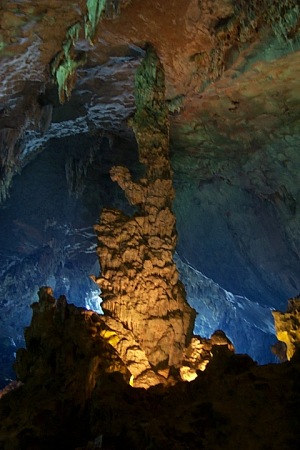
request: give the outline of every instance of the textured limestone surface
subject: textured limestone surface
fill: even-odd
[[[147,448],[178,450],[187,449],[222,449],[231,450],[238,447],[263,450],[270,447],[275,450],[297,448],[299,433],[299,404],[300,398],[299,383],[300,367],[298,351],[291,360],[282,364],[259,366],[247,355],[235,355],[231,350],[231,344],[222,332],[216,332],[210,342],[194,338],[186,354],[184,375],[191,380],[193,372],[199,368],[199,351],[214,354],[203,373],[198,371],[198,377],[192,382],[183,382],[173,377],[173,381],[145,389],[131,387],[132,378],[118,351],[118,338],[122,336],[120,344],[123,349],[132,334],[126,329],[123,337],[121,328],[114,329],[116,321],[67,303],[65,297],[54,298],[51,289],[44,288],[39,291],[39,302],[33,304],[33,316],[31,325],[25,330],[26,348],[18,351],[16,365],[18,380],[0,392],[0,448],[4,450],[48,450],[62,447],[68,450],[86,450],[102,448],[109,450],[128,448],[135,450]],[[130,351],[127,346],[127,357],[131,360]]]
[[[297,297],[289,299],[286,312],[274,311],[272,313],[274,317],[276,333],[277,338],[280,343],[285,345],[285,351],[281,357],[284,361],[285,357],[290,360],[300,345],[300,298],[298,295]]]
[[[149,48],[136,76],[136,103],[137,111],[131,123],[137,140],[140,162],[145,165],[145,173],[141,179],[134,182],[128,168],[120,166],[113,167],[110,172],[112,180],[117,182],[123,190],[130,204],[137,207],[136,213],[130,218],[120,211],[112,209],[105,209],[101,212],[99,224],[94,227],[98,238],[98,252],[101,269],[101,275],[97,280],[103,300],[102,308],[105,313],[119,320],[133,333],[152,365],[161,369],[171,366],[177,366],[181,363],[184,349],[189,343],[194,325],[195,312],[186,302],[184,287],[178,279],[178,273],[173,259],[176,243],[175,216],[171,209],[174,193],[172,182],[172,173],[169,158],[169,128],[164,93],[165,88],[163,68],[153,49]]]
[[[239,296],[225,290],[214,281],[198,271],[188,263],[181,260],[176,253],[175,261],[180,274],[185,286],[189,304],[197,310],[194,333],[208,339],[215,330],[222,329],[232,342],[237,353],[246,353],[260,364],[278,361],[272,354],[271,348],[277,340],[275,334],[274,319],[272,315],[272,309],[264,305],[249,300],[249,298]]]
[[[177,220],[178,240],[177,250],[184,261],[240,299],[237,310],[249,311],[250,324],[246,331],[248,342],[258,342],[269,325],[269,318],[250,312],[249,305],[259,303],[263,311],[272,308],[284,311],[286,299],[298,295],[300,279],[299,265],[300,231],[299,202],[300,198],[299,121],[299,0],[217,0],[125,1],[2,0],[0,4],[0,193],[3,207],[0,216],[0,260],[1,348],[9,349],[9,358],[13,357],[13,347],[6,346],[12,337],[18,345],[24,323],[30,320],[30,304],[40,283],[49,284],[76,299],[84,290],[86,276],[94,272],[85,255],[94,244],[90,236],[94,219],[92,214],[84,212],[87,221],[77,226],[77,219],[84,209],[93,210],[94,198],[100,188],[91,189],[91,180],[97,177],[87,167],[91,156],[89,140],[109,132],[110,152],[98,147],[93,165],[104,181],[100,196],[108,206],[112,197],[120,207],[122,195],[112,190],[107,167],[120,164],[119,155],[129,160],[136,145],[126,123],[134,111],[134,73],[144,55],[147,42],[155,47],[164,67],[166,82],[166,97],[170,115],[171,158],[176,193],[174,209]],[[78,149],[61,168],[53,163],[58,152],[62,154],[71,146]],[[62,195],[66,171],[71,194],[77,192],[77,202]],[[220,319],[232,326],[235,306],[229,301],[230,312]],[[55,167],[57,177],[44,190],[43,181]],[[214,289],[208,303],[213,316],[218,296]],[[262,325],[264,330],[251,341],[251,332]],[[46,148],[50,157],[36,165]],[[22,189],[14,192],[10,187],[12,182],[16,188],[21,177]],[[234,336],[242,343],[244,334],[235,329]],[[196,301],[200,303],[204,294],[199,292]],[[53,210],[55,203],[60,215]],[[37,182],[32,190],[32,179]],[[35,219],[41,215],[41,224]]]
[[[219,351],[215,348],[221,345],[223,350],[227,351],[228,355],[234,352],[234,347],[230,341],[222,330],[216,330],[212,335],[210,339],[208,339],[198,336],[193,336],[189,345],[186,349],[180,370],[181,379],[184,381],[191,381],[197,378],[199,371],[204,371],[211,360],[215,352]]]
[[[129,373],[125,366],[114,349],[109,343],[109,339],[113,338],[109,328],[104,324],[96,313],[67,304],[66,298],[62,296],[56,300],[53,295],[52,288],[44,287],[39,290],[39,302],[32,304],[33,314],[30,326],[25,329],[25,340],[27,348],[18,350],[15,368],[18,379],[25,384],[28,378],[33,377],[41,384],[46,381],[49,371],[53,373],[53,377],[56,381],[65,384],[67,377],[70,389],[78,390],[76,396],[79,403],[93,390],[100,371],[107,372],[119,372],[129,379]]]
[[[189,346],[182,351],[182,366],[176,371],[169,366],[161,367],[155,372],[143,348],[145,343],[137,341],[133,332],[128,329],[121,320],[70,304],[63,295],[56,299],[50,287],[41,287],[38,293],[39,300],[31,305],[33,312],[31,323],[25,330],[25,348],[17,349],[17,356],[14,365],[18,383],[25,383],[33,377],[36,383],[43,384],[51,372],[55,382],[70,386],[76,394],[76,398],[79,403],[88,399],[98,380],[104,374],[116,372],[123,375],[125,381],[135,388],[147,388],[160,384],[173,384],[181,379],[189,381],[197,377],[197,370],[204,370],[206,366],[213,356],[215,346],[226,346],[231,352],[235,350],[223,331],[216,331],[209,340],[198,337],[193,337]],[[172,341],[169,345],[170,354],[172,351]],[[15,386],[16,382],[11,385]]]
[[[30,326],[25,329],[25,338],[26,348],[18,349],[15,367],[18,380],[25,383],[28,377],[34,376],[37,382],[42,383],[50,369],[55,379],[63,384],[67,384],[73,388],[79,402],[82,395],[89,398],[88,390],[93,391],[97,379],[101,373],[108,373],[117,372],[124,375],[125,380],[136,387],[148,388],[164,380],[154,373],[144,352],[136,341],[133,334],[119,321],[67,303],[66,297],[61,296],[56,300],[50,287],[44,287],[39,290],[39,302],[32,304],[33,314]]]

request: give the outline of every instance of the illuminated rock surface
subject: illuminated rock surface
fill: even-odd
[[[99,223],[95,227],[98,237],[98,252],[102,274],[97,281],[101,289],[103,311],[122,322],[134,335],[154,367],[165,368],[179,365],[182,359],[183,351],[190,341],[194,325],[195,312],[186,302],[184,287],[178,279],[178,274],[173,258],[176,242],[175,217],[171,209],[174,194],[169,156],[169,128],[164,93],[165,88],[163,69],[153,49],[148,49],[144,60],[136,76],[136,102],[137,110],[132,124],[138,143],[140,162],[146,166],[145,175],[139,180],[134,182],[128,169],[120,166],[111,168],[111,178],[119,184],[131,204],[137,207],[137,212],[130,218],[120,211],[106,209],[102,211]]]
[[[222,330],[216,330],[212,335],[210,339],[206,339],[199,336],[193,336],[189,345],[185,351],[183,361],[180,370],[181,379],[184,381],[190,381],[195,380],[199,371],[204,371],[211,360],[215,351],[217,351],[216,348],[220,346],[225,349],[228,355],[234,352],[234,347],[230,341]]]
[[[92,228],[100,207],[110,205],[130,216],[135,212],[124,201],[123,192],[114,187],[109,175],[110,166],[128,166],[134,182],[141,177],[141,168],[136,166],[134,137],[127,124],[134,111],[134,74],[144,56],[146,43],[151,43],[162,61],[166,79],[166,98],[170,113],[170,151],[175,192],[174,209],[178,234],[177,252],[184,263],[181,273],[183,282],[194,280],[187,292],[199,314],[195,323],[199,330],[207,325],[206,338],[216,328],[223,328],[239,351],[248,350],[255,359],[265,362],[274,357],[266,351],[275,334],[270,323],[270,309],[284,310],[287,298],[297,296],[300,290],[299,251],[300,247],[299,180],[300,106],[299,0],[207,1],[96,1],[2,0],[0,5],[0,196],[3,207],[0,212],[0,359],[4,382],[14,377],[10,365],[17,347],[23,346],[21,329],[30,322],[30,306],[40,285],[52,285],[56,298],[63,292],[73,304],[98,308],[97,291],[87,277],[100,271],[94,255],[96,244]],[[111,404],[121,405],[124,395],[112,395],[111,381],[103,384],[102,399],[107,408],[94,407],[94,417],[105,417],[105,425],[94,426],[92,433],[79,431],[87,425],[83,414],[80,423],[71,411],[72,397],[62,407],[52,400],[57,388],[47,393],[32,381],[4,401],[1,434],[19,450],[21,440],[27,448],[59,448],[63,440],[70,448],[78,446],[78,434],[83,447],[103,434],[103,446],[138,448],[183,448],[190,443],[195,448],[297,448],[299,396],[297,392],[298,367],[296,362],[269,368],[251,368],[251,361],[240,358],[234,367],[244,366],[244,375],[232,376],[205,373],[188,388],[175,387],[175,397],[160,416],[169,394],[142,401],[136,413],[137,393],[125,404],[121,421]],[[142,421],[145,405],[149,412],[160,408],[158,424],[152,412]],[[288,334],[298,314],[289,312]],[[226,366],[226,351],[220,350],[220,358]],[[116,390],[127,392],[128,388],[112,383]],[[169,414],[175,405],[180,409],[176,417]],[[60,106],[58,96],[70,99]],[[202,400],[196,399],[196,390],[201,390]],[[201,435],[194,433],[196,427],[205,430]],[[47,442],[40,436],[49,429]],[[15,400],[21,408],[16,412]]]
[[[298,410],[300,399],[299,381],[300,371],[299,356],[295,355],[290,362],[274,365],[259,366],[246,355],[234,355],[228,347],[228,342],[222,333],[216,333],[212,340],[215,345],[209,347],[213,355],[204,372],[200,372],[197,378],[189,383],[180,381],[166,385],[160,385],[147,389],[135,389],[130,386],[131,376],[114,347],[117,333],[113,332],[105,318],[93,312],[67,304],[65,297],[55,299],[48,287],[39,291],[39,302],[33,304],[33,317],[31,325],[25,331],[27,348],[17,352],[16,370],[20,381],[0,393],[0,449],[5,450],[48,450],[62,447],[68,450],[104,448],[108,450],[127,448],[138,450],[146,448],[165,449],[223,449],[230,450],[234,448],[259,449],[271,448],[275,450],[297,448],[299,428]],[[207,348],[208,342],[202,341],[203,346]]]
[[[80,395],[89,396],[86,390],[94,390],[96,381],[99,377],[99,372],[104,373],[118,372],[124,375],[124,379],[137,387],[148,387],[159,383],[159,379],[152,370],[144,352],[140,348],[133,335],[129,330],[124,328],[120,322],[88,310],[68,304],[64,296],[55,299],[51,288],[41,288],[39,292],[39,302],[32,305],[33,315],[30,327],[26,328],[25,335],[26,349],[19,349],[16,364],[16,371],[19,380],[26,383],[28,376],[33,376],[37,382],[43,383],[43,378],[49,375],[43,373],[53,369],[53,378],[72,376],[69,382],[74,388],[74,394],[80,403]]]
[[[283,313],[278,311],[273,311],[272,313],[274,317],[276,333],[277,337],[280,342],[285,344],[286,348],[286,356],[289,361],[292,358],[297,349],[300,345],[300,298],[299,296],[288,300],[287,312]]]
[[[213,1],[167,2],[112,1],[102,2],[54,2],[30,0],[23,2],[4,0],[0,6],[1,27],[0,48],[1,107],[0,120],[0,187],[2,199],[6,198],[12,181],[20,170],[25,183],[39,175],[32,159],[46,148],[51,154],[79,143],[77,153],[67,165],[66,174],[79,195],[88,189],[80,176],[91,170],[87,166],[92,137],[99,143],[98,133],[115,142],[105,155],[112,165],[119,164],[119,153],[126,159],[135,144],[126,122],[134,112],[134,74],[144,55],[146,42],[150,42],[157,51],[165,70],[167,103],[170,111],[171,158],[176,196],[174,203],[179,237],[177,248],[180,257],[227,291],[252,302],[280,310],[284,308],[286,299],[298,294],[300,277],[299,154],[299,6],[296,0],[276,1]],[[29,269],[37,258],[36,252],[45,253],[44,238],[32,242],[32,234],[24,232],[24,226],[34,226],[43,235],[44,224],[38,225],[29,213],[22,220],[22,226],[3,221],[10,214],[1,214],[1,234],[4,243],[20,239],[19,248],[26,249],[27,257],[20,251],[13,254],[2,244],[0,273],[5,272],[0,301],[5,313],[1,318],[5,338],[20,339],[20,335],[5,332],[15,328],[14,314],[23,307],[28,325],[30,303],[39,285],[48,284],[47,279],[58,280],[59,264],[63,264],[64,278],[71,278],[66,246],[81,247],[81,243],[60,242],[58,251],[48,251],[48,276],[41,270],[42,281],[27,289],[24,301],[15,293],[24,291],[22,278],[16,272]],[[56,220],[57,229],[68,228],[76,236],[73,216],[62,213],[62,221]],[[44,207],[50,204],[57,178],[44,194]],[[95,166],[103,164],[101,157],[104,148],[97,148]],[[63,105],[59,105],[58,92],[67,98],[73,89],[70,99]],[[91,202],[85,194],[72,209]],[[80,228],[91,227],[95,219],[90,216]],[[51,170],[51,158],[44,160],[44,171]],[[83,266],[82,277],[91,273],[89,266]],[[20,230],[14,239],[5,230]],[[29,197],[41,196],[38,188]],[[11,209],[8,198],[3,207]],[[80,285],[77,274],[72,281]],[[108,174],[99,170],[103,179]],[[100,187],[108,192],[111,186]]]

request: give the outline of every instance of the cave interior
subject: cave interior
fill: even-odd
[[[290,378],[287,359],[292,359],[294,351],[289,352],[291,338],[295,349],[300,341],[299,319],[289,323],[293,336],[275,326],[274,318],[283,317],[275,311],[300,311],[296,301],[300,288],[300,9],[298,0],[215,0],[163,1],[117,0],[38,1],[4,0],[0,6],[0,306],[0,390],[16,378],[15,370],[26,380],[22,356],[13,370],[16,354],[25,345],[24,328],[34,325],[40,312],[32,304],[38,300],[66,297],[68,303],[102,315],[102,301],[98,278],[101,271],[97,226],[101,228],[100,212],[112,207],[127,217],[138,217],[142,202],[130,200],[132,185],[151,190],[151,171],[161,170],[162,178],[173,183],[172,191],[156,194],[159,202],[164,196],[176,219],[176,249],[170,246],[188,304],[196,312],[193,334],[208,340],[216,330],[222,330],[238,355],[250,355],[241,364],[248,369],[254,361],[264,368],[274,364]],[[147,68],[145,87],[136,80],[149,48],[155,49],[164,79],[164,98],[151,94],[149,86],[155,62]],[[152,163],[141,155],[141,147],[164,149],[164,137],[160,138],[163,121],[166,128],[170,165],[157,168],[161,155]],[[203,447],[169,446],[158,438],[152,446],[126,436],[133,448],[219,448],[221,437],[210,447],[201,441]],[[147,123],[140,129],[139,102],[146,102],[150,95],[152,103],[145,114]],[[111,176],[112,167],[126,167],[131,175],[129,186],[126,176]],[[293,440],[282,431],[281,448],[291,448]],[[49,448],[40,440],[36,447],[26,437],[22,448]],[[208,430],[218,422],[216,412],[210,412]],[[79,448],[102,448],[96,432],[92,432],[94,446]],[[222,354],[211,367],[210,371],[220,370]],[[158,121],[159,132],[152,130],[152,119]],[[151,356],[150,361],[164,365],[159,357]],[[114,318],[114,309],[105,305],[106,311]],[[106,448],[120,448],[115,435],[112,446]],[[234,438],[222,448],[234,448]],[[128,375],[122,364],[118,363],[124,378]],[[51,288],[47,294],[38,290],[43,286]],[[165,112],[151,109],[161,104]],[[79,442],[87,431],[78,432]],[[75,438],[67,448],[75,448]],[[292,405],[297,410],[299,397]]]

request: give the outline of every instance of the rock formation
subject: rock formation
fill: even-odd
[[[109,344],[109,340],[114,338],[114,334],[97,315],[90,311],[67,304],[65,297],[61,296],[56,301],[50,288],[44,287],[39,290],[39,302],[32,304],[33,314],[31,324],[25,331],[26,349],[18,349],[15,369],[19,380],[25,384],[32,376],[40,386],[52,381],[63,386],[67,385],[70,390],[74,390],[79,405],[90,396],[100,372],[105,373],[119,372],[129,381],[130,373],[115,351],[113,346]],[[49,373],[53,375],[50,379]]]
[[[57,380],[61,378],[61,384],[65,383],[66,378],[70,377],[68,384],[72,385],[77,392],[76,396],[79,400],[84,385],[83,397],[88,398],[87,391],[92,391],[99,376],[99,372],[106,373],[118,372],[124,375],[126,382],[137,387],[147,388],[162,381],[153,371],[145,354],[140,348],[132,333],[118,321],[91,311],[68,304],[64,295],[55,300],[51,288],[44,287],[39,290],[39,302],[32,304],[33,314],[31,324],[25,331],[26,349],[18,350],[15,368],[19,381],[26,383],[28,377],[33,377],[42,384],[46,373],[50,371]]]
[[[92,271],[93,263],[82,264],[83,247],[72,239],[79,227],[93,227],[100,204],[113,205],[106,198],[112,190],[108,182],[100,184],[99,179],[107,177],[106,166],[83,183],[81,175],[86,169],[85,161],[92,137],[97,149],[97,160],[93,165],[99,169],[103,151],[99,146],[99,134],[119,142],[105,158],[108,166],[124,164],[115,154],[128,155],[135,144],[126,120],[134,114],[133,75],[143,56],[147,41],[154,46],[164,66],[167,104],[170,111],[170,146],[176,193],[174,204],[178,234],[177,253],[195,268],[229,292],[241,297],[241,309],[251,303],[283,310],[286,299],[299,293],[300,192],[299,149],[300,112],[299,43],[299,0],[206,0],[141,2],[137,0],[77,0],[73,2],[40,0],[5,0],[0,2],[0,195],[4,209],[0,209],[0,286],[0,339],[12,338],[19,347],[22,326],[29,323],[30,303],[39,286],[51,284],[54,289],[63,271],[73,287],[68,299],[73,303],[84,277]],[[52,220],[53,197],[62,200],[57,207],[56,230],[52,230],[63,258],[54,251],[42,257],[50,269],[40,271],[40,254],[45,252],[48,239],[33,243],[20,232],[13,236],[14,220],[36,227],[43,237],[45,220]],[[84,195],[76,204],[63,194],[60,182],[64,177],[52,156],[59,150],[61,156],[70,145],[78,150],[65,167],[72,190]],[[264,348],[251,348],[253,357],[260,361],[272,360],[265,350],[275,335],[269,328],[265,339],[264,329],[250,344],[265,340]],[[235,330],[234,320],[228,324],[233,342],[244,352],[250,348]],[[38,265],[34,284],[29,288],[20,273]],[[60,176],[51,180],[42,194],[40,187],[52,169]],[[247,334],[259,324],[254,312]],[[22,184],[23,196],[9,188]],[[211,317],[219,304],[209,301]],[[98,180],[87,195],[87,184],[93,180]],[[91,198],[101,190],[101,199],[92,203]],[[32,191],[27,187],[34,178],[36,182]],[[63,232],[66,224],[70,232],[67,237]],[[80,216],[85,216],[86,222],[78,224]],[[50,157],[36,163],[47,152]],[[35,221],[41,211],[43,220]],[[14,252],[11,241],[16,243]]]
[[[184,359],[189,359],[190,371],[184,370],[184,375],[191,380],[193,371],[197,366],[197,352],[202,344],[202,355],[206,352],[214,355],[204,372],[198,373],[198,377],[189,383],[179,381],[143,389],[134,389],[130,386],[134,367],[138,371],[138,366],[133,361],[126,367],[119,355],[124,350],[130,360],[130,348],[126,346],[126,337],[129,342],[133,335],[129,330],[113,329],[119,321],[68,304],[63,296],[56,300],[48,287],[39,290],[39,302],[32,304],[33,316],[31,325],[25,330],[26,349],[18,350],[15,369],[19,380],[0,392],[0,450],[51,450],[58,447],[67,450],[117,450],[125,448],[136,450],[151,448],[168,450],[197,449],[209,450],[214,449],[232,450],[236,448],[277,450],[297,448],[299,433],[299,405],[300,397],[299,384],[300,366],[297,354],[289,361],[281,365],[258,366],[248,355],[236,355],[229,350],[230,344],[221,332],[215,333],[210,343],[204,340],[200,343],[194,337]],[[137,360],[135,351],[132,358]]]
[[[72,298],[84,303],[82,281],[96,260],[82,260],[95,249],[92,228],[100,204],[113,205],[107,167],[116,164],[110,175],[124,191],[136,214],[120,200],[116,205],[126,211],[104,210],[99,227],[99,254],[104,267],[99,282],[105,294],[106,317],[68,304],[47,288],[40,291],[40,302],[33,305],[33,320],[26,332],[26,348],[17,353],[16,369],[19,380],[0,394],[0,450],[105,449],[244,449],[273,450],[297,448],[299,439],[299,299],[291,299],[287,313],[274,313],[280,342],[275,349],[285,363],[271,366],[257,366],[248,356],[232,354],[232,345],[219,331],[209,340],[191,335],[193,313],[186,304],[172,259],[176,236],[172,211],[173,191],[167,146],[168,128],[164,111],[159,109],[162,91],[145,90],[143,77],[136,83],[142,88],[136,102],[138,110],[132,123],[145,173],[138,181],[121,165],[135,144],[127,120],[134,113],[133,74],[144,55],[147,41],[153,45],[164,67],[167,103],[170,113],[171,156],[176,192],[174,206],[179,234],[177,252],[187,262],[233,294],[251,322],[250,331],[262,322],[270,336],[271,331],[259,313],[265,308],[282,310],[286,299],[299,293],[300,203],[300,76],[300,0],[171,0],[143,1],[135,0],[25,0],[0,1],[0,204],[0,308],[0,331],[1,371],[12,359],[24,320],[29,324],[32,294],[41,286],[50,284],[58,290],[65,284],[72,285]],[[230,302],[235,337],[241,333],[234,304],[214,284],[212,296],[207,298],[210,316],[218,309],[220,297]],[[99,145],[99,135],[119,143],[106,153]],[[91,174],[88,148],[95,144],[95,171]],[[55,154],[65,155],[67,146],[77,147],[70,158],[55,159]],[[147,297],[133,288],[145,281]],[[44,180],[52,170],[56,175],[46,187]],[[66,177],[70,194],[61,194]],[[151,106],[145,115],[143,104],[149,98]],[[95,191],[100,190],[103,202],[96,201]],[[48,157],[38,163],[47,145]],[[91,181],[107,178],[101,187]],[[168,314],[161,319],[158,314],[167,307]],[[177,373],[184,379],[195,381],[182,384]],[[14,194],[11,185],[20,185]],[[148,389],[132,389],[130,384]],[[176,366],[169,374],[169,364]]]
[[[185,351],[183,361],[180,370],[180,376],[183,381],[191,381],[197,378],[198,371],[204,371],[211,360],[218,347],[220,347],[226,351],[228,355],[234,353],[234,347],[230,341],[222,330],[217,330],[212,334],[210,339],[206,339],[199,336],[194,336]]]
[[[276,334],[280,344],[275,345],[274,352],[279,354],[279,358],[282,360],[288,359],[289,361],[292,358],[296,350],[300,348],[300,296],[289,299],[288,302],[287,311],[283,313],[279,311],[272,311],[275,323]]]
[[[180,274],[180,278],[184,283],[187,295],[188,302],[197,312],[197,319],[195,323],[194,334],[208,338],[216,329],[222,329],[233,343],[237,353],[246,353],[260,364],[264,364],[276,361],[275,357],[271,355],[271,347],[274,343],[276,339],[275,335],[274,320],[270,308],[248,299],[228,292],[220,286],[197,270],[186,261],[182,261],[176,252],[175,257],[175,262]]]
[[[164,96],[164,75],[162,66],[153,49],[149,48],[136,77],[136,101],[137,111],[132,122],[132,126],[138,143],[140,161],[146,168],[144,176],[139,181],[133,181],[128,169],[120,166],[112,168],[111,177],[124,191],[129,202],[138,208],[132,218],[115,209],[106,209],[102,211],[99,224],[95,226],[98,238],[98,252],[101,268],[101,276],[97,280],[102,292],[103,301],[102,308],[105,313],[120,321],[132,332],[147,356],[152,366],[162,369],[167,367],[180,365],[185,347],[189,344],[194,324],[195,312],[186,302],[183,285],[178,279],[178,274],[173,258],[176,242],[175,217],[171,209],[174,194],[169,156],[169,132],[168,113]]]

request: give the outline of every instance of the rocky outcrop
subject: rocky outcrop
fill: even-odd
[[[168,154],[169,150],[168,114],[164,98],[164,79],[163,68],[153,50],[149,48],[136,78],[137,93],[136,100],[137,111],[132,123],[139,147],[139,159],[146,167],[144,177],[134,182],[127,168],[118,166],[111,169],[111,178],[123,189],[128,201],[138,209],[132,218],[117,210],[105,209],[101,213],[99,225],[94,226],[98,237],[98,252],[101,268],[101,276],[96,280],[102,291],[103,302],[102,307],[105,313],[119,320],[132,332],[154,367],[161,368],[180,365],[184,349],[189,343],[194,325],[195,311],[187,305],[183,286],[178,279],[178,274],[173,258],[176,242],[175,217],[171,209],[174,192],[172,184],[172,173]]]
[[[0,103],[0,205],[4,202],[9,194],[9,189],[13,176],[20,171],[28,161],[25,154],[23,152],[22,139],[28,129],[33,128],[41,135],[45,133],[51,123],[52,113],[52,105],[48,104],[46,105],[40,104],[38,100],[42,93],[43,87],[34,85],[28,85],[25,92],[20,93],[20,103],[17,105],[14,118],[11,116],[12,112],[1,108]],[[32,95],[34,100],[29,97]]]
[[[133,334],[128,330],[117,328],[115,319],[105,317],[67,303],[63,296],[56,300],[48,287],[39,291],[39,302],[33,304],[33,319],[25,334],[27,348],[18,351],[16,366],[19,381],[12,384],[0,393],[0,450],[50,450],[54,448],[63,448],[67,450],[88,450],[101,448],[111,450],[126,448],[137,450],[149,448],[180,450],[184,448],[209,450],[214,449],[230,450],[234,448],[279,450],[297,447],[299,432],[298,411],[300,398],[299,385],[300,365],[297,352],[289,363],[259,367],[248,355],[236,355],[230,351],[231,344],[221,332],[216,332],[211,341],[192,339],[190,348],[184,356],[191,370],[193,364],[198,377],[189,383],[183,382],[178,379],[176,383],[155,386],[148,389],[133,389],[130,371],[118,353],[122,347],[126,354],[126,342]],[[203,373],[197,361],[199,351],[214,354]]]
[[[165,381],[154,373],[144,352],[136,341],[132,333],[122,325],[119,321],[67,303],[66,298],[62,295],[56,300],[50,287],[44,287],[39,290],[39,302],[32,304],[33,314],[31,324],[25,331],[26,349],[18,349],[15,369],[19,380],[25,382],[32,376],[42,383],[47,374],[52,373],[54,378],[61,379],[61,383],[73,386],[78,398],[82,395],[88,398],[87,391],[93,389],[100,373],[118,372],[123,374],[127,382],[136,387],[147,387]]]
[[[1,99],[0,114],[0,187],[2,198],[6,198],[13,175],[24,167],[23,153],[35,155],[51,138],[110,129],[115,135],[126,128],[126,120],[133,112],[133,87],[132,74],[143,55],[146,42],[151,42],[156,48],[165,70],[167,100],[171,114],[172,165],[176,173],[177,205],[174,205],[180,237],[180,251],[195,267],[229,291],[254,301],[282,309],[286,298],[296,295],[299,290],[299,185],[299,60],[299,5],[297,0],[253,0],[250,5],[246,0],[231,1],[209,0],[139,2],[124,0],[57,2],[31,0],[17,3],[8,0],[0,4]],[[40,104],[49,112],[53,104],[53,122],[49,132],[42,137],[38,131],[29,132],[28,128],[39,128]],[[70,93],[77,74],[77,81],[69,102],[59,105],[58,90],[62,99]],[[48,83],[50,77],[57,82],[58,87]],[[49,124],[50,116],[45,113],[44,124]],[[76,69],[86,60],[84,67]]]
[[[216,351],[216,347],[220,346],[226,349],[228,355],[234,352],[234,347],[230,341],[222,330],[216,330],[212,335],[210,339],[203,338],[199,336],[193,336],[189,345],[186,349],[181,367],[180,368],[180,376],[183,381],[191,381],[197,378],[199,371],[204,371],[207,365],[211,360]]]
[[[299,180],[299,5],[297,0],[213,1],[208,0],[184,2],[177,0],[171,2],[103,1],[50,2],[46,0],[8,1],[0,2],[1,101],[0,112],[0,197],[6,198],[13,174],[20,170],[29,159],[29,153],[36,154],[50,138],[76,134],[76,139],[56,141],[51,153],[75,142],[83,156],[88,145],[80,143],[79,134],[104,129],[119,133],[129,115],[133,114],[133,86],[132,75],[144,52],[145,42],[153,43],[164,65],[169,109],[171,113],[172,164],[176,174],[176,212],[180,251],[193,265],[229,291],[240,295],[241,310],[250,304],[243,300],[246,295],[251,301],[281,309],[286,298],[299,292],[299,245],[300,239]],[[18,255],[11,257],[11,233],[8,240],[2,228],[14,228],[1,220],[2,249],[8,252],[8,264],[19,264],[20,272],[12,267],[0,289],[1,319],[9,328],[9,334],[1,327],[4,337],[15,336],[16,329],[22,327],[24,318],[29,319],[28,306],[38,286],[49,282],[38,277],[29,285],[23,267],[34,276],[40,271],[50,280],[61,278],[62,282],[57,282],[58,290],[69,273],[76,279],[76,289],[72,283],[74,297],[79,298],[81,280],[89,273],[89,267],[77,273],[68,259],[62,259],[63,271],[54,273],[54,266],[61,261],[52,250],[43,248],[43,257],[20,260]],[[68,97],[76,77],[74,69],[69,77],[60,77],[69,62],[71,70],[85,59],[87,65],[77,71],[78,79],[70,101],[63,107],[59,105],[56,86],[47,85],[51,71],[49,64],[52,60],[53,77],[59,83],[59,91]],[[42,198],[43,208],[38,208],[39,213],[47,215],[54,196],[46,195],[40,182],[27,198]],[[69,177],[70,185],[81,194],[83,166],[72,160],[66,173],[77,170],[77,177]],[[82,247],[75,239],[67,242],[60,238],[62,248],[73,254],[73,260],[82,261]],[[87,35],[90,39],[95,31],[94,47],[86,40],[71,42],[78,23],[86,23]],[[68,234],[69,215],[62,216],[66,203],[62,202],[57,227]],[[43,177],[35,166],[29,176],[21,179],[25,186],[29,178]],[[50,123],[52,104],[54,108],[54,123],[47,135],[41,136]],[[115,20],[103,20],[96,26],[105,5],[107,15]],[[127,141],[123,148],[125,157],[132,155]],[[56,201],[61,195],[60,183],[55,183],[57,188]],[[31,251],[27,242],[20,242],[27,252]],[[50,165],[46,160],[43,167],[48,174]],[[28,132],[28,127],[39,128],[35,133]],[[103,196],[109,196],[110,189],[105,187]],[[262,332],[251,344],[261,341]],[[19,287],[12,296],[13,284]],[[16,232],[16,243],[22,233]],[[99,178],[106,178],[104,169]],[[91,191],[85,199],[90,202]],[[92,227],[93,219],[85,225]],[[31,213],[26,211],[26,222]]]
[[[26,348],[18,349],[14,366],[17,376],[18,382],[25,384],[33,378],[35,383],[43,384],[45,379],[52,379],[63,386],[67,386],[76,393],[77,400],[83,402],[87,401],[96,384],[104,374],[117,372],[123,375],[125,381],[132,386],[147,389],[152,386],[160,384],[172,384],[181,380],[190,381],[196,378],[198,370],[203,371],[213,356],[215,346],[225,346],[231,353],[235,350],[224,333],[218,329],[208,340],[197,336],[193,337],[189,345],[182,353],[183,361],[179,372],[169,367],[160,367],[158,374],[154,371],[142,346],[136,339],[133,333],[118,319],[100,314],[68,303],[64,295],[55,300],[52,289],[48,287],[43,287],[38,291],[39,301],[32,304],[33,315],[30,326],[24,330]],[[149,328],[144,331],[148,333]]]
[[[129,381],[130,375],[126,367],[109,341],[112,337],[112,333],[109,334],[109,329],[96,313],[68,304],[64,296],[55,299],[51,288],[45,287],[39,290],[39,302],[32,304],[33,313],[31,325],[25,329],[25,335],[26,349],[18,349],[15,368],[18,379],[24,383],[33,377],[37,383],[44,384],[51,373],[55,382],[74,390],[79,403],[86,400],[95,386],[96,380],[99,374],[117,372],[121,374]]]
[[[279,342],[274,348],[274,353],[278,354],[281,360],[285,360],[287,358],[289,361],[292,358],[296,351],[296,350],[300,348],[300,296],[289,299],[288,302],[287,311],[283,313],[279,311],[272,311],[275,323],[276,334]]]

